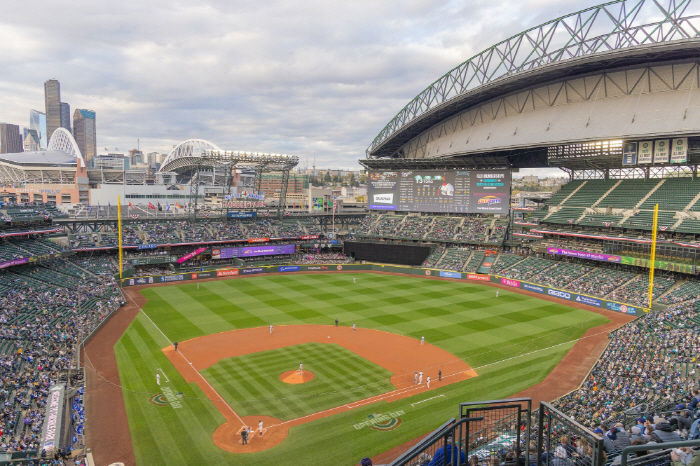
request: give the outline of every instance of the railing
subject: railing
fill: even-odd
[[[700,446],[700,440],[689,440],[691,441],[671,442],[658,444],[650,443],[643,445],[630,446],[623,449],[621,453],[621,461],[620,466],[644,466],[666,464],[670,464],[673,459],[672,454],[675,449],[696,447]],[[630,453],[635,452],[649,452],[656,451],[655,453],[649,453],[633,458],[629,457]]]
[[[603,439],[598,435],[546,402],[540,402],[537,432],[536,464],[547,466],[557,458],[568,458],[575,459],[576,466],[603,466],[605,462]],[[580,454],[577,447],[582,447]]]

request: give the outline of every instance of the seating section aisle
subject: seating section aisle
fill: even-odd
[[[557,288],[566,288],[568,284],[590,272],[595,267],[578,264],[565,262],[556,262],[553,266],[535,276],[533,282]]]
[[[636,276],[636,272],[624,270],[616,270],[605,267],[598,267],[586,275],[571,282],[566,288],[570,290],[582,294],[604,297]]]
[[[398,226],[396,233],[397,237],[413,238],[418,239],[423,238],[432,225],[433,217],[425,216],[409,216]]]
[[[457,248],[448,248],[445,255],[437,265],[437,268],[459,271],[462,270],[472,254],[472,250]]]
[[[613,290],[607,297],[612,300],[643,306],[648,306],[648,293],[649,279],[648,275],[641,275],[636,277],[624,286]],[[654,279],[653,295],[653,299],[657,298],[667,291],[676,281],[669,277],[656,276]]]
[[[700,298],[700,281],[691,279],[684,282],[667,294],[659,299],[659,302],[666,304],[674,304],[692,300],[690,299],[696,300]]]

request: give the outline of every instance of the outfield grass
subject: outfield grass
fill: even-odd
[[[144,310],[167,338],[141,313],[115,346],[135,454],[138,465],[233,464],[239,465],[284,464],[349,465],[417,437],[456,415],[458,402],[506,397],[540,382],[588,328],[609,322],[598,314],[504,290],[497,299],[494,288],[467,282],[438,281],[412,277],[364,273],[259,276],[201,283],[199,291],[195,283],[145,289],[142,294],[149,300]],[[169,343],[227,330],[270,325],[331,324],[337,316],[341,324],[376,329],[425,340],[458,356],[478,371],[478,377],[437,389],[430,394],[446,396],[411,407],[411,403],[427,398],[423,394],[389,403],[381,402],[291,428],[288,438],[278,446],[260,453],[239,455],[224,452],[213,444],[212,433],[225,420],[194,383],[187,385],[160,350]],[[171,380],[165,385],[185,395],[180,409],[155,406],[146,400],[159,389],[155,384],[155,369],[162,368]],[[272,405],[271,394],[249,386],[244,394],[240,385],[223,377],[215,381],[233,397],[242,397],[235,409],[251,409],[251,414],[267,414],[246,405],[246,400],[263,399],[259,407]],[[404,410],[402,426],[392,431],[353,428],[373,413]],[[275,409],[305,410],[303,398],[291,396],[288,407]],[[333,394],[316,393],[318,406],[334,405]],[[351,383],[343,376],[337,383]],[[221,361],[217,366],[233,362]]]
[[[265,414],[283,420],[293,419],[351,402],[388,392],[395,389],[389,380],[393,374],[381,367],[336,344],[308,343],[226,359],[201,372],[206,378],[239,415],[254,415]],[[298,368],[300,360],[304,362],[304,370],[312,372],[315,377],[312,381],[302,384],[288,384],[279,379],[279,374]]]

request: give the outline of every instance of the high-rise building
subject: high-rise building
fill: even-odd
[[[66,129],[70,132],[72,131],[70,116],[70,105],[64,102],[60,102],[60,114],[61,124],[60,126]]]
[[[62,126],[61,115],[60,88],[60,84],[56,79],[52,79],[45,82],[45,105],[46,125],[47,127],[46,136],[48,142],[56,129]]]
[[[5,123],[0,123],[0,153],[18,153],[23,152],[22,143],[22,139],[19,126]]]
[[[36,131],[40,141],[40,147],[45,149],[48,145],[47,137],[46,118],[46,114],[42,112],[35,110],[30,110],[30,122],[29,129]]]
[[[24,138],[23,147],[25,152],[34,151],[40,151],[40,139],[38,133],[34,129],[29,129],[26,134]]]
[[[73,116],[73,135],[85,161],[89,162],[92,158],[96,156],[96,116],[94,111],[85,109],[76,109]]]

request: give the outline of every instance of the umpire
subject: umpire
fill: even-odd
[[[244,445],[246,445],[248,440],[248,429],[246,428],[241,431],[242,443]]]

